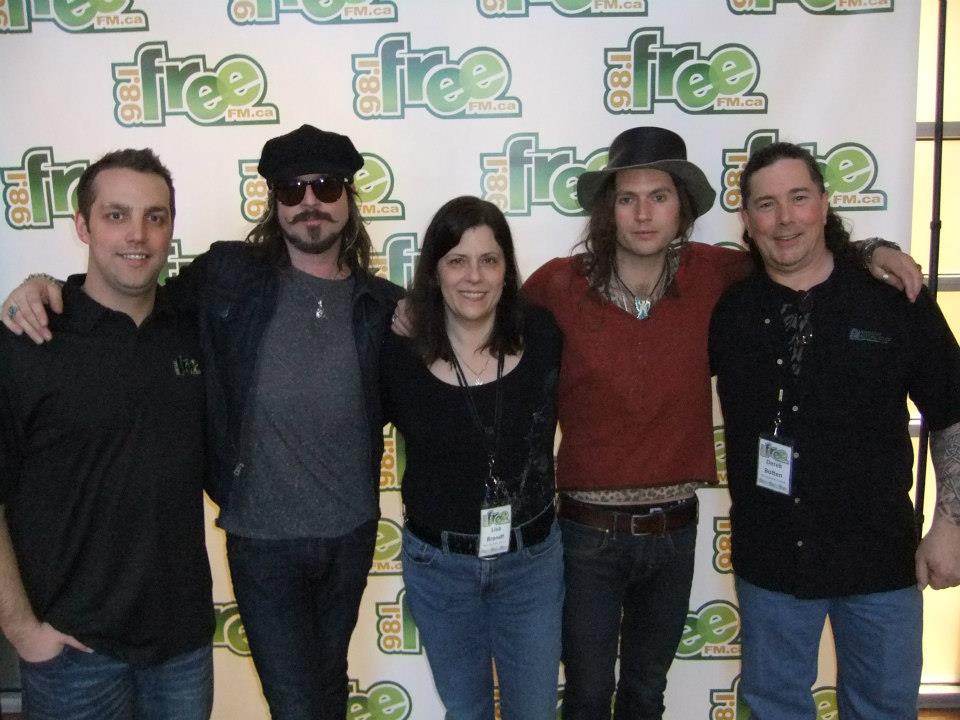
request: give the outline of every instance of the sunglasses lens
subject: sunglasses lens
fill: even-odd
[[[304,199],[306,188],[309,184],[316,199],[321,202],[328,203],[334,202],[341,197],[345,183],[340,178],[325,176],[321,176],[311,181],[295,180],[276,185],[274,189],[277,200],[285,206],[294,206],[300,204]]]
[[[294,206],[300,203],[303,199],[305,194],[306,184],[297,180],[275,185],[274,190],[277,200],[284,205],[289,206]]]
[[[343,191],[343,180],[333,177],[321,176],[310,183],[313,192],[318,201],[326,203],[334,202],[339,199]]]

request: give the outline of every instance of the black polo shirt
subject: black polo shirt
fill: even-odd
[[[27,594],[37,617],[103,653],[137,665],[157,663],[210,642],[213,629],[211,578],[205,550],[202,493],[204,462],[204,389],[195,318],[179,316],[160,303],[139,329],[129,317],[98,305],[79,288],[82,276],[65,285],[65,313],[51,316],[52,341],[40,347],[3,329],[0,333],[0,494]]]
[[[940,311],[924,289],[914,305],[898,292],[839,260],[831,276],[808,293],[810,325],[796,376],[787,344],[794,333],[786,329],[781,309],[785,302],[797,308],[804,296],[758,273],[728,289],[715,310],[710,331],[710,356],[725,420],[726,459],[732,503],[732,557],[735,573],[758,586],[807,598],[830,597],[892,590],[915,584],[914,558],[916,547],[910,498],[913,454],[908,428],[907,394],[917,404],[934,431],[960,422],[960,350]],[[779,406],[782,419],[781,435],[794,441],[793,484],[790,496],[756,487],[758,437],[772,430]]]

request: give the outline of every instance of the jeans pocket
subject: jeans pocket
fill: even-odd
[[[402,562],[408,562],[422,566],[430,566],[443,551],[419,539],[408,530],[404,528],[403,532],[402,549]]]
[[[66,658],[68,651],[72,649],[69,645],[64,645],[57,654],[50,658],[36,662],[24,660],[23,658],[19,658],[19,662],[28,668],[37,669],[42,669],[49,668],[60,662]]]
[[[580,524],[560,517],[558,522],[562,533],[563,552],[565,556],[587,558],[596,556],[605,550],[609,542],[609,533],[603,530]]]
[[[533,559],[548,555],[550,553],[559,550],[562,544],[561,535],[558,524],[555,520],[548,535],[543,541],[533,545],[525,546],[522,551],[524,556],[528,558]]]

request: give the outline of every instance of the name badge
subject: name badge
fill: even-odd
[[[777,438],[767,435],[761,435],[759,439],[756,486],[785,495],[791,495],[793,448],[789,442],[782,442],[785,438]]]
[[[504,553],[509,551],[512,513],[511,505],[507,504],[493,507],[486,507],[481,509],[480,524],[480,539],[478,551],[478,557],[487,557]]]

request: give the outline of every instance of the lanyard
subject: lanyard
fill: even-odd
[[[777,410],[773,425],[773,430],[772,434],[775,438],[779,437],[780,430],[782,429],[782,414],[784,390],[781,386],[778,393]]]
[[[454,367],[460,387],[464,389],[466,401],[475,427],[479,433],[487,450],[488,460],[488,478],[495,478],[494,468],[499,445],[502,410],[502,385],[501,381],[504,365],[504,354],[500,352],[497,359],[497,367],[494,418],[493,426],[487,426],[483,424],[472,391],[457,357],[454,352]]]

